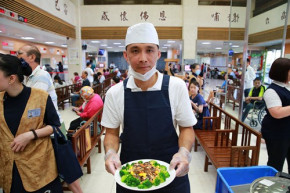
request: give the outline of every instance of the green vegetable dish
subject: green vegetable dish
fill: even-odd
[[[121,177],[121,182],[125,183],[128,186],[133,187],[137,187],[140,189],[148,189],[152,187],[153,186],[158,186],[167,180],[165,179],[170,177],[170,175],[167,170],[167,166],[161,165],[155,161],[150,161],[146,162],[140,161],[138,162],[134,162],[125,166],[123,166],[119,173]]]

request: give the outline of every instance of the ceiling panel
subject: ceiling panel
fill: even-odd
[[[51,45],[60,47],[61,46],[66,43],[66,38],[65,36],[61,36],[57,34],[32,27],[27,24],[16,22],[2,16],[0,16],[0,36],[23,40],[26,41],[21,37],[30,37],[35,38],[28,41],[43,44],[47,44],[44,42],[54,42],[54,44],[49,44]]]

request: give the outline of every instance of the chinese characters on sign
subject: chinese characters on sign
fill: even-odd
[[[144,20],[147,21],[149,17],[149,15],[147,11],[141,11],[140,15],[138,16],[140,16],[140,20]],[[110,21],[108,11],[102,11],[102,13],[101,20],[106,21]],[[128,21],[127,14],[129,14],[125,11],[121,11],[119,17],[120,15],[120,20],[123,21]],[[166,13],[163,9],[163,11],[160,11],[160,13],[159,20],[162,21],[166,21],[167,17],[166,18]],[[66,5],[65,8],[67,7]]]
[[[120,18],[121,16],[121,21],[128,21],[128,19],[126,17],[127,14],[126,11],[122,11],[124,12],[121,12]]]
[[[269,24],[269,18],[267,16],[266,20],[266,24]]]
[[[281,20],[287,19],[286,18],[286,12],[284,10],[282,13]]]
[[[68,11],[67,8],[68,7],[67,4],[64,4],[64,12],[66,16]]]
[[[213,20],[215,21],[219,21],[219,17],[220,13],[217,12],[213,14],[210,16],[215,19]]]
[[[229,22],[233,22],[238,23],[239,19],[239,14],[235,13],[234,13],[232,17],[231,17],[230,13],[228,17],[229,21]],[[232,18],[233,18],[233,19],[232,20]]]
[[[145,21],[149,18],[149,14],[148,16],[147,11],[142,12],[144,11],[142,11],[140,15],[142,21],[143,18]]]
[[[165,11],[161,11],[163,12],[160,12],[160,16],[159,20],[164,21],[166,20]]]
[[[110,21],[107,15],[107,12],[105,11],[103,11],[103,16],[102,14],[101,20],[107,21],[105,20]]]
[[[58,5],[58,1],[60,0],[55,0],[55,7],[57,11],[60,11],[60,9]]]
[[[59,0],[55,0],[55,8],[57,11],[61,11],[61,9],[59,5]],[[63,8],[65,15],[67,15],[68,11],[68,6],[65,2],[63,5],[64,10]]]

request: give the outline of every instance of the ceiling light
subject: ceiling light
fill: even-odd
[[[218,48],[214,48],[220,50],[223,48],[220,47],[216,47]]]
[[[163,47],[161,48],[167,49],[167,47]]]
[[[67,47],[67,44],[63,44],[60,46],[64,47]]]
[[[0,29],[0,34],[2,32]]]
[[[164,44],[165,47],[170,47],[172,45],[168,44]]]
[[[54,44],[56,42],[44,42],[47,44]]]
[[[124,47],[126,46],[124,46],[117,46],[121,48]]]
[[[99,46],[103,46],[106,47],[108,45],[106,44],[102,44]]]
[[[112,44],[116,45],[120,45],[122,43],[117,42]]]
[[[175,43],[175,41],[170,40],[168,41],[166,42],[168,43]]]
[[[34,39],[36,38],[30,37],[21,37],[21,39],[30,40]]]
[[[202,42],[203,45],[208,45],[212,43],[209,42]]]
[[[113,47],[107,47],[109,49]]]
[[[241,46],[237,45],[233,45],[232,47],[236,48]]]
[[[100,43],[100,41],[91,41],[91,43]]]

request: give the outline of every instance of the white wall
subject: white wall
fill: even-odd
[[[226,28],[229,27],[229,22],[230,6],[197,6],[199,7],[195,7],[195,11],[198,13],[197,18],[198,16],[197,22],[197,26],[200,27],[222,27]],[[233,7],[232,10],[232,16],[231,20],[233,21],[233,14],[236,14],[236,22],[231,22],[231,27],[236,28],[244,28],[245,24],[246,7]],[[214,14],[217,13],[219,21],[215,21]]]
[[[143,6],[137,5],[81,5],[81,27],[89,27],[112,26],[130,26],[137,23],[141,22],[145,22],[145,19],[141,19],[140,13],[147,11],[149,17],[146,21],[152,23],[156,26],[182,26],[182,6],[176,5],[141,5]],[[125,10],[127,20],[122,21],[120,16]],[[164,21],[162,21],[159,13],[165,11],[165,17],[166,17]],[[109,21],[101,19],[104,11],[108,17]]]
[[[49,0],[26,0],[26,1],[43,10],[65,21],[75,26],[76,26],[76,6],[69,0],[58,0],[58,4],[56,6],[55,1]],[[66,10],[65,8],[66,5]]]
[[[145,20],[140,17],[141,12],[147,11],[149,16],[146,22],[150,22],[157,26],[183,26],[184,22],[191,23],[200,27],[229,27],[229,21],[228,17],[230,13],[230,6],[198,6],[197,2],[190,0],[187,1],[189,2],[183,1],[183,5],[113,5],[81,5],[81,26],[84,27],[116,26],[129,26],[141,22],[145,22]],[[238,22],[232,22],[232,27],[244,28],[245,22],[245,18],[246,8],[242,7],[232,7],[232,14],[236,13],[239,17]],[[122,21],[120,15],[126,10],[126,15],[127,21]],[[212,14],[217,13],[215,12],[219,13],[219,21],[214,21]],[[166,20],[162,21],[160,17],[160,12],[165,11]],[[103,12],[105,12],[109,20],[102,20]]]
[[[283,11],[286,11],[287,7],[287,4],[285,4],[280,6],[252,18],[250,18],[249,29],[249,34],[251,34],[268,30],[279,27],[284,26],[285,22],[285,19],[281,19]],[[266,24],[266,18],[269,18],[269,24]]]

